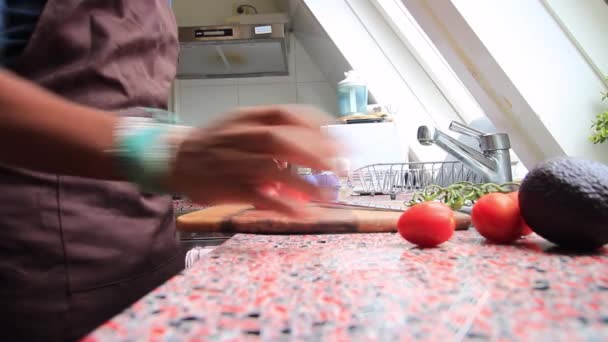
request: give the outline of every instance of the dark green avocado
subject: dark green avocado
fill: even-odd
[[[595,249],[608,243],[608,166],[595,161],[574,158],[560,157],[543,162],[529,172],[522,183],[519,192],[520,211],[524,219],[534,232],[548,240],[565,248],[582,250]]]

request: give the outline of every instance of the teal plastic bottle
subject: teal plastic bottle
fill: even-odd
[[[367,113],[368,94],[368,90],[366,82],[363,79],[356,71],[352,70],[345,73],[345,79],[338,83],[337,90],[339,112],[340,116],[362,115]]]

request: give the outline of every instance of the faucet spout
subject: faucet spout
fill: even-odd
[[[435,130],[435,144],[442,148],[464,163],[468,165],[468,166],[485,174],[496,170],[496,161],[488,158],[478,151],[454,139],[450,136],[438,130]]]
[[[430,145],[435,144],[449,153],[476,172],[481,175],[485,182],[505,183],[512,180],[509,151],[510,145],[506,134],[485,134],[478,132],[482,135],[475,136],[480,142],[483,152],[477,150],[462,143],[441,131],[432,127],[424,126],[419,126],[417,138],[422,145]],[[471,128],[470,132],[477,132]]]

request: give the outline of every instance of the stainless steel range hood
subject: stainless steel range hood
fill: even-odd
[[[222,78],[288,75],[288,45],[286,28],[284,24],[258,24],[254,25],[233,25],[190,27],[179,27],[179,38],[181,47],[178,65],[177,77],[181,79],[206,78]]]

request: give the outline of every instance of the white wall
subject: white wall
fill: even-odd
[[[608,44],[606,44],[608,29],[608,4],[603,0],[581,0],[577,1],[569,0],[543,0],[550,6],[573,36],[603,74],[608,76]]]
[[[273,0],[173,0],[172,6],[179,26],[191,26],[224,24],[226,18],[235,14],[236,7],[243,4],[249,4],[254,6],[258,9],[259,13],[266,13],[279,12]]]
[[[225,112],[239,106],[246,106],[296,103],[313,105],[333,114],[337,113],[337,101],[335,85],[328,82],[325,76],[312,60],[307,52],[291,34],[290,37],[290,45],[289,62],[290,76],[222,79],[177,80],[175,84],[175,93],[174,109],[185,124],[198,125],[204,124]]]

